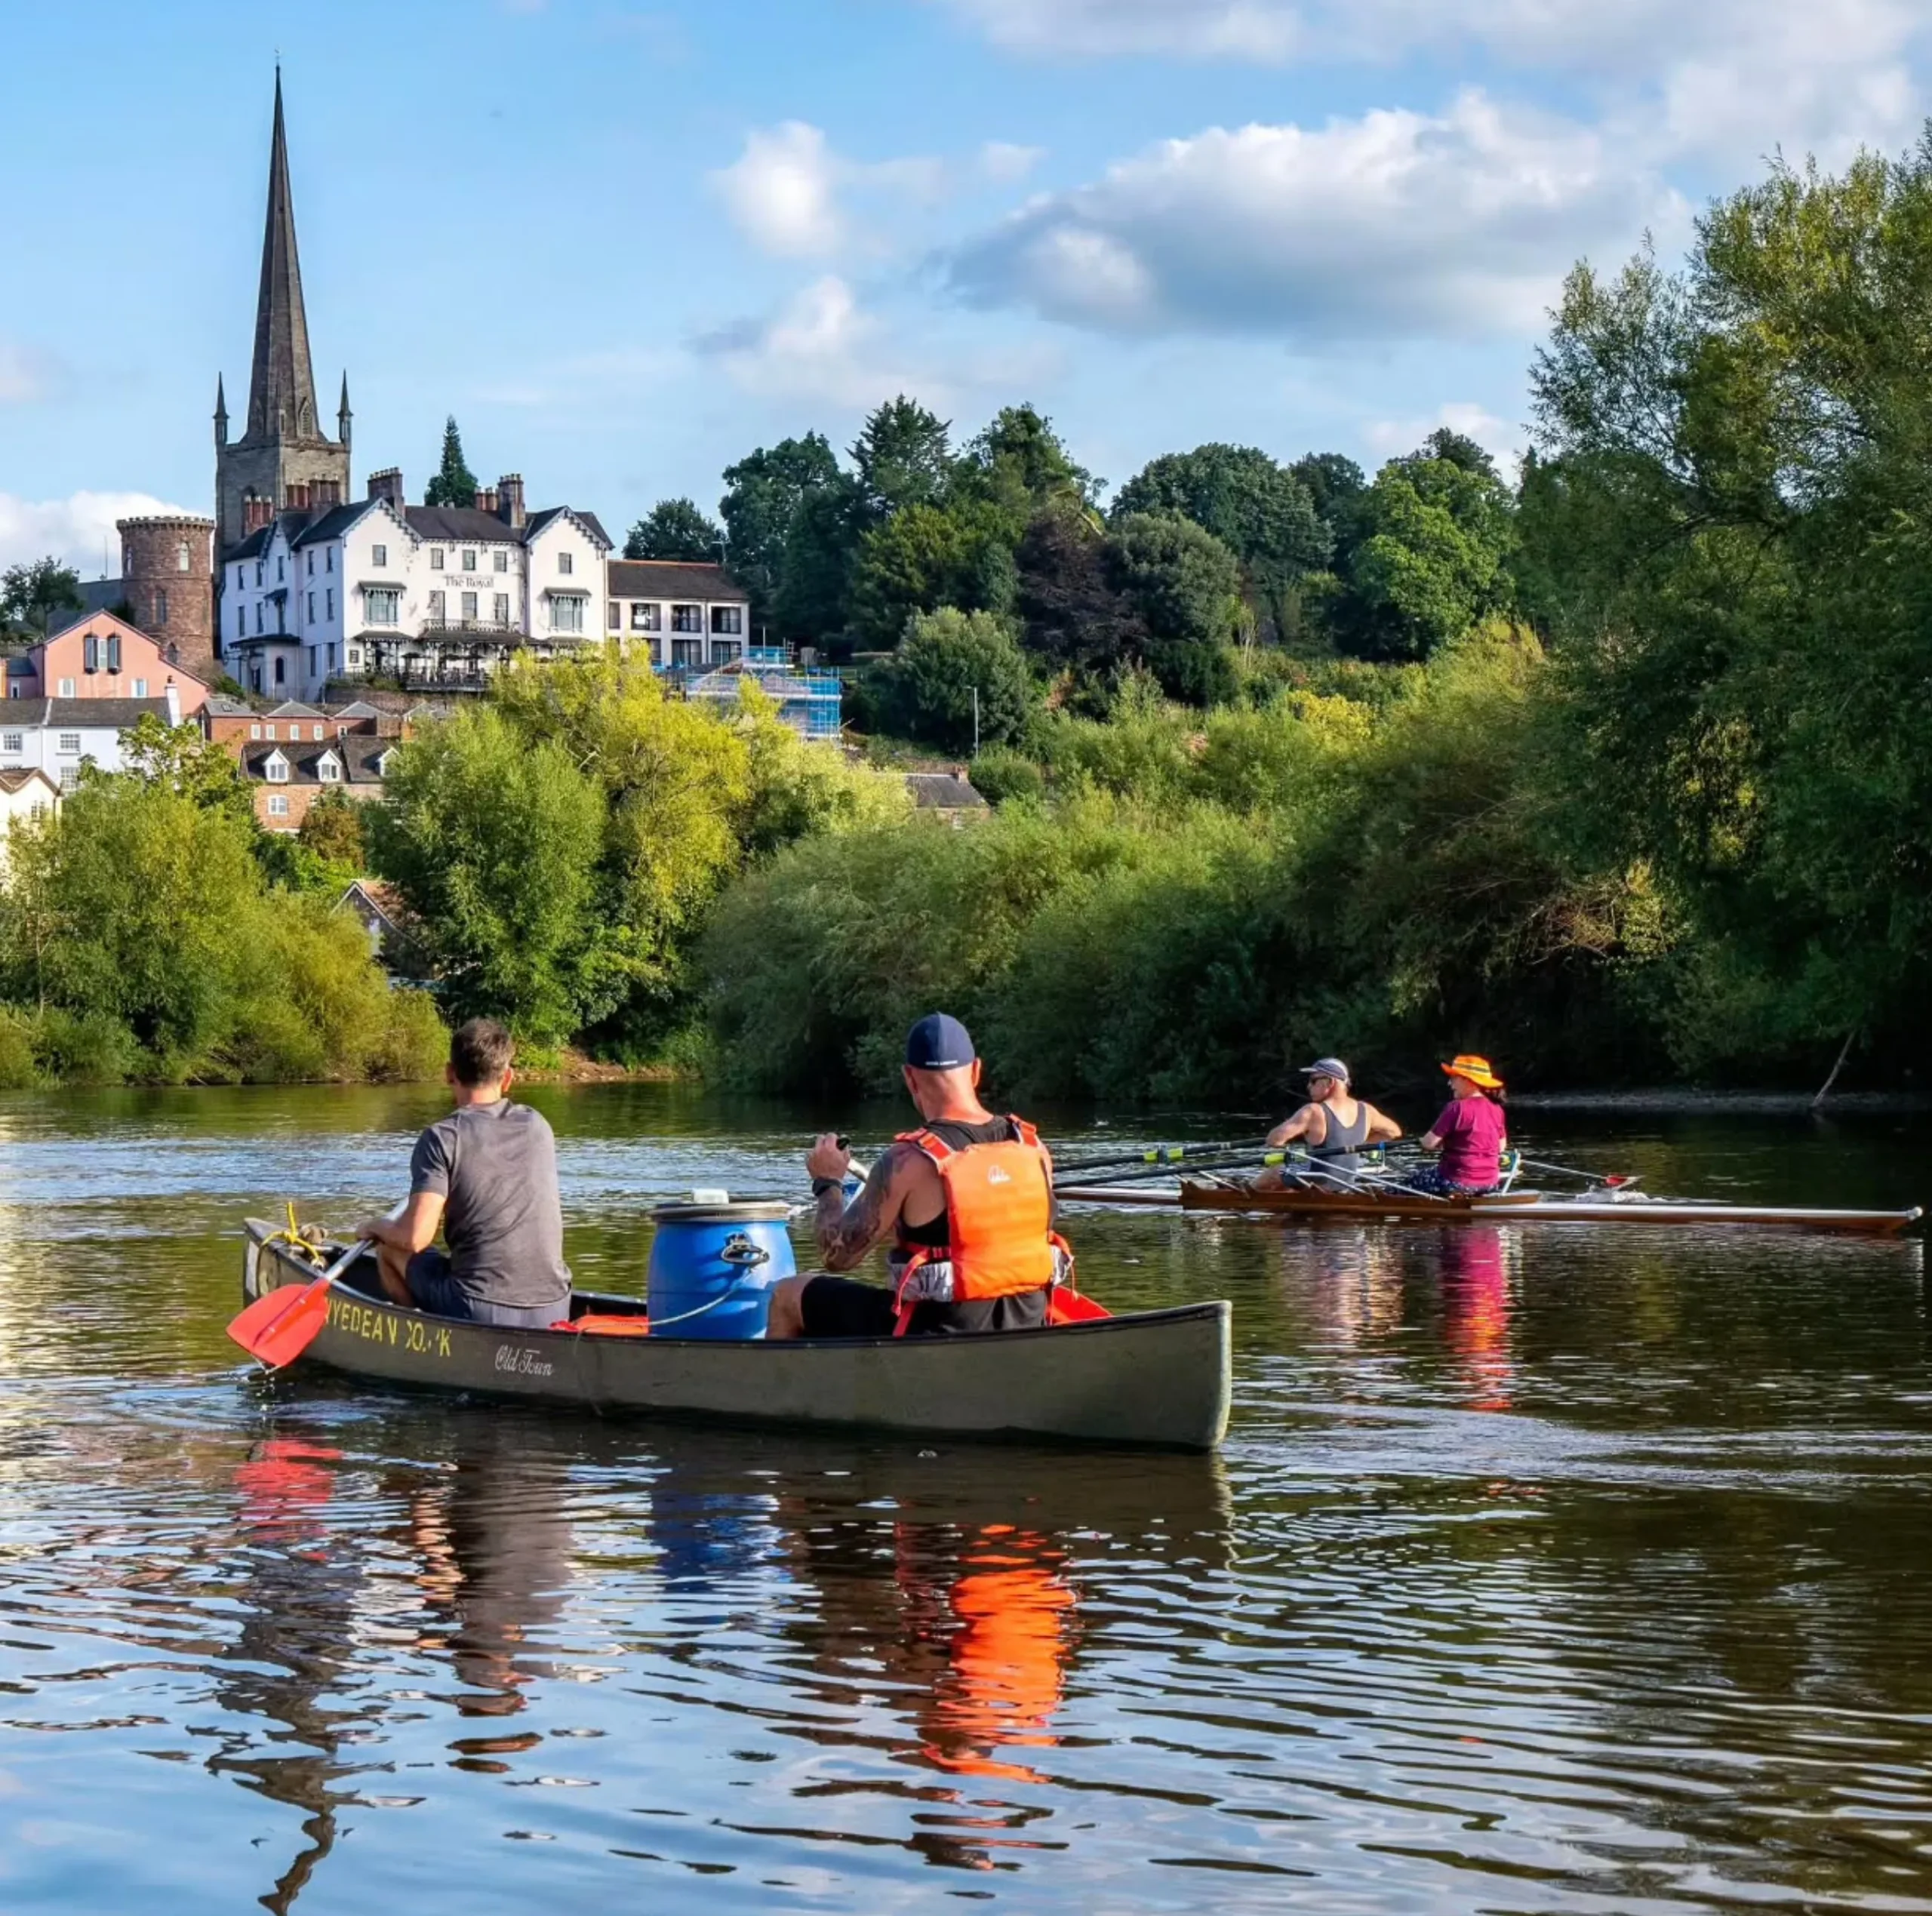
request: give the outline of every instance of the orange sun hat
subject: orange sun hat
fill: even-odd
[[[1485,1090],[1503,1090],[1504,1082],[1494,1074],[1487,1058],[1473,1054],[1459,1054],[1452,1063],[1443,1064],[1440,1068],[1445,1075],[1453,1078],[1463,1078]]]

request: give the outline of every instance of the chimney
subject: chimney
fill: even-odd
[[[500,494],[496,487],[479,487],[475,499],[475,509],[493,516],[498,513],[500,508]]]
[[[183,723],[183,718],[180,690],[176,681],[171,677],[165,684],[164,692],[168,724],[170,727],[177,727]]]
[[[251,494],[244,498],[243,533],[245,537],[271,524],[275,515],[272,500],[257,495]]]
[[[391,467],[369,474],[368,482],[368,496],[370,500],[385,499],[400,511],[405,505],[403,478],[400,468]]]
[[[506,474],[499,479],[497,489],[499,497],[497,515],[512,529],[521,530],[526,524],[524,482],[521,474]]]

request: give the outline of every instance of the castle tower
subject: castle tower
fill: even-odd
[[[116,522],[122,543],[122,589],[136,625],[157,642],[166,656],[205,680],[211,681],[218,670],[214,660],[213,542],[214,521],[204,518],[169,515],[124,518]]]
[[[218,380],[216,428],[217,550],[223,551],[244,537],[247,500],[266,500],[273,511],[343,503],[350,496],[346,375],[338,440],[331,440],[320,427],[302,286],[288,168],[280,73],[276,73],[268,195],[249,395],[243,437],[230,444],[224,392]]]

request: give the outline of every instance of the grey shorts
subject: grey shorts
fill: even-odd
[[[529,1309],[494,1304],[472,1298],[456,1282],[448,1254],[439,1247],[431,1246],[412,1255],[407,1268],[407,1282],[413,1301],[429,1315],[506,1328],[543,1329],[569,1316],[570,1301],[567,1295],[553,1304]]]

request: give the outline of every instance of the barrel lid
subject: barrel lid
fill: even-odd
[[[783,1222],[789,1218],[792,1207],[783,1201],[736,1201],[721,1204],[675,1202],[657,1207],[651,1214],[657,1222],[732,1223]]]

